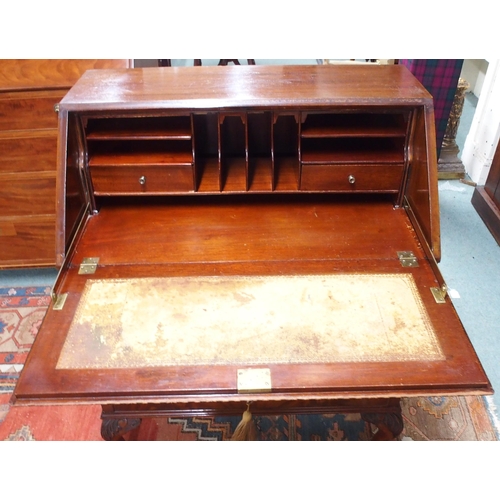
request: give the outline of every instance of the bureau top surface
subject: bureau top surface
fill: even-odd
[[[291,66],[229,66],[143,68],[108,70],[89,70],[78,81],[60,103],[60,110],[76,111],[154,109],[214,109],[221,110],[238,107],[266,107],[283,108],[364,105],[419,105],[432,103],[431,96],[406,67],[395,65],[385,66],[373,65]]]

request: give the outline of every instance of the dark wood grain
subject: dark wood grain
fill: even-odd
[[[216,394],[221,401],[244,401],[248,396],[238,395],[236,388],[235,366],[160,367],[123,370],[56,370],[55,365],[87,278],[76,273],[83,257],[96,256],[100,257],[100,267],[93,279],[164,276],[309,274],[324,273],[406,273],[397,257],[397,251],[403,248],[413,251],[420,261],[420,266],[411,270],[440,341],[446,359],[442,361],[346,363],[272,366],[274,393],[254,395],[256,400],[268,401],[315,397],[333,398],[403,396],[422,394],[484,394],[490,392],[489,384],[451,304],[436,304],[429,290],[437,281],[414,234],[408,230],[409,222],[403,209],[396,210],[385,200],[343,201],[326,196],[275,200],[276,196],[267,196],[258,202],[208,196],[204,201],[177,198],[164,204],[103,205],[99,214],[89,219],[76,254],[59,292],[70,292],[63,311],[49,311],[37,342],[30,355],[29,367],[16,390],[18,400],[37,398],[96,401],[137,399],[145,402],[156,398],[175,401],[209,400]]]
[[[143,68],[135,68],[131,70],[114,70],[88,71],[61,101],[61,107],[70,111],[96,111],[110,109],[134,110],[139,109],[161,110],[166,109],[201,109],[210,108],[219,110],[250,107],[254,110],[263,109],[313,109],[319,106],[338,106],[348,108],[353,105],[383,106],[392,105],[432,104],[432,97],[416,80],[405,67],[396,65],[383,67],[351,66],[306,66],[255,66]]]
[[[415,113],[412,135],[408,149],[409,165],[407,172],[407,188],[404,196],[412,208],[423,236],[435,259],[439,262],[441,254],[439,207],[437,184],[437,162],[436,149],[425,137],[435,137],[434,108],[426,106],[418,109]]]
[[[352,165],[347,165],[343,164],[339,166],[328,164],[323,165],[319,164],[303,165],[300,186],[302,190],[319,190],[361,192],[388,192],[397,193],[401,190],[403,172],[404,168],[403,164],[397,165],[374,165],[370,164],[360,165],[355,163]]]
[[[499,245],[500,243],[500,147],[497,147],[490,170],[484,186],[479,186],[475,188],[472,199],[472,203],[478,213]]]
[[[498,206],[483,186],[477,186],[474,190],[471,202],[483,221],[498,244],[500,245],[500,209]]]
[[[104,418],[133,418],[151,415],[239,413],[249,399],[256,402],[256,411],[370,411],[386,413],[394,410],[394,399],[415,395],[490,394],[492,389],[450,299],[438,304],[429,289],[443,285],[434,260],[440,256],[439,217],[432,98],[405,68],[397,66],[294,66],[284,67],[232,66],[225,67],[165,68],[87,72],[60,103],[57,193],[58,235],[57,252],[62,271],[54,293],[68,295],[63,311],[49,309],[15,391],[15,401],[21,405],[42,402],[99,402],[107,405]],[[444,358],[433,361],[387,361],[287,364],[271,364],[273,391],[249,395],[237,393],[236,365],[161,366],[120,369],[56,369],[57,363],[88,277],[77,272],[85,257],[100,258],[94,279],[191,276],[284,276],[356,273],[381,274],[411,273],[442,350]],[[169,146],[176,141],[188,141],[193,161],[191,167],[178,172]],[[153,191],[127,191],[139,174],[148,177],[159,168]],[[166,134],[162,124],[173,117],[191,125],[191,135]],[[345,141],[345,156],[337,163],[331,155],[313,160],[318,151],[331,151],[331,140]],[[420,266],[403,268],[397,251],[412,251]],[[168,172],[186,185],[170,192],[156,187],[167,180]],[[165,162],[130,161],[138,151],[151,159],[165,146]],[[112,162],[99,164],[100,153]],[[320,112],[326,115],[318,120],[309,116]]]
[[[267,196],[240,197],[235,196],[174,197],[167,199],[117,203],[112,200],[102,200],[99,214],[90,218],[79,248],[80,256],[100,254],[102,264],[167,263],[185,262],[280,261],[318,259],[371,259],[378,258],[397,259],[397,251],[408,246],[416,250],[415,236],[407,227],[407,221],[404,211],[394,209],[390,198],[384,197],[362,200],[350,199],[347,195],[299,196],[271,194]],[[354,224],[358,230],[351,231]]]

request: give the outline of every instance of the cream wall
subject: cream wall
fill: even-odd
[[[466,138],[461,158],[466,171],[470,178],[479,185],[485,184],[500,137],[500,60],[487,60],[487,69],[482,82],[480,72],[474,86],[480,85],[480,94],[476,110],[469,133]]]
[[[472,92],[475,96],[479,97],[481,93],[482,87],[484,83],[485,78],[488,67],[488,61],[485,59],[465,59],[462,70],[461,77],[465,79],[470,85],[469,91]]]

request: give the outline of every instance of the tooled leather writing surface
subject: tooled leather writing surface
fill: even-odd
[[[411,274],[340,274],[334,275],[280,276],[229,276],[94,280],[88,280],[57,365],[57,369],[96,368],[128,368],[154,366],[238,365],[392,361],[427,361],[444,359],[442,351]]]

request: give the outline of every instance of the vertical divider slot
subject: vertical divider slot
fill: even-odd
[[[273,190],[280,191],[297,191],[299,183],[300,149],[299,133],[300,113],[274,113],[273,123],[272,140],[273,170]]]
[[[248,113],[248,124],[247,128],[248,146],[248,172],[247,185],[249,191],[269,191],[273,189],[273,185],[272,140],[272,112],[255,112],[253,113]]]
[[[220,187],[221,191],[229,191],[236,192],[247,191],[248,187],[248,146],[247,123],[247,116],[246,112],[241,112],[237,113],[219,113],[219,159]]]
[[[196,190],[199,192],[216,192],[221,190],[220,179],[220,148],[218,114],[214,112],[196,113],[193,116],[193,126],[195,141],[195,158]]]

